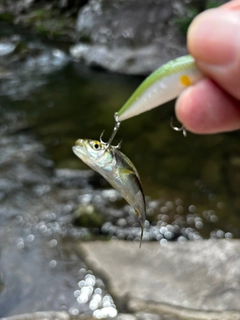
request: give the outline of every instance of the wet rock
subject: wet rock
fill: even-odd
[[[101,44],[95,44],[91,45],[85,44],[78,44],[70,49],[71,55],[75,58],[86,63],[88,66],[95,67],[101,67],[112,71],[117,72],[128,74],[148,74],[155,69],[161,64],[161,60],[159,57],[159,48],[155,45],[151,45],[144,47],[132,49],[124,47],[117,47],[109,49],[105,46]],[[162,62],[167,62],[169,59],[169,55],[163,52],[161,56],[162,58]],[[176,55],[172,54],[172,57],[179,55],[176,51]],[[182,52],[182,55],[185,51],[185,48]]]
[[[30,41],[16,33],[9,38],[3,37],[2,42],[0,39],[0,80],[4,79],[0,84],[0,96],[8,96],[15,100],[22,99],[33,90],[43,85],[46,81],[46,76],[64,67],[70,60],[69,56],[61,50],[46,45],[37,40]],[[4,28],[8,29],[8,25],[2,28],[2,32],[4,32]]]
[[[117,320],[136,320],[136,317],[134,315],[130,315],[126,313],[122,313],[117,316]]]
[[[94,318],[90,316],[84,315],[85,316],[82,315],[78,317],[75,315],[74,317],[68,313],[63,311],[44,311],[46,312],[41,312],[27,313],[13,316],[1,318],[3,320],[68,320],[75,319],[90,320],[94,320]]]
[[[11,54],[15,50],[16,46],[15,44],[8,42],[0,42],[0,57],[3,56]]]
[[[116,320],[166,320],[170,320],[169,316],[167,314],[167,318],[161,316],[156,314],[147,313],[139,312],[140,313],[131,314],[125,313],[121,313],[117,316]],[[171,320],[176,320],[178,319],[174,317],[173,319],[171,316]]]
[[[170,314],[170,316],[167,312],[165,315],[164,313],[159,314],[155,313],[140,312],[136,312],[135,315],[136,320],[182,320],[176,315]]]
[[[29,9],[29,7],[36,1],[34,0],[16,0],[14,1],[3,1],[3,4],[1,4],[0,9],[0,11],[5,12],[10,12],[16,15],[20,13],[25,10]]]
[[[186,46],[184,36],[191,21],[196,14],[206,8],[208,1],[190,0],[191,1],[161,0],[149,0],[141,1],[131,0],[127,1],[115,0],[111,1],[105,0],[90,0],[87,5],[80,9],[77,20],[77,30],[79,41],[70,51],[73,57],[82,61],[91,66],[96,66],[120,73],[133,74],[148,74],[164,63],[178,56],[186,54]]]
[[[108,308],[104,310],[103,299],[107,294],[104,284],[99,278],[94,276],[91,270],[87,269],[84,263],[74,252],[74,243],[66,239],[62,239],[56,235],[51,235],[46,232],[46,226],[43,221],[32,228],[29,222],[22,223],[22,230],[15,227],[13,222],[9,223],[7,227],[0,227],[1,253],[0,269],[2,273],[4,288],[0,296],[0,317],[4,317],[39,310],[61,310],[67,312],[72,315],[86,314],[90,315],[93,311],[91,305],[95,305],[94,311],[99,312],[109,312]],[[112,301],[111,312],[117,313]],[[27,223],[30,233],[27,233],[26,227]],[[13,269],[15,272],[8,272]],[[4,238],[4,248],[2,245]]]
[[[151,0],[139,1],[133,0],[127,1],[115,0],[111,1],[105,0],[55,0],[47,1],[25,0],[9,0],[0,5],[0,20],[13,21],[17,24],[33,28],[39,34],[48,38],[74,42],[78,39],[79,43],[70,50],[74,58],[85,61],[88,65],[101,67],[110,70],[130,74],[147,74],[166,61],[186,53],[185,39],[181,34],[185,33],[192,18],[200,11],[206,9],[206,4],[212,1],[187,0],[180,2],[176,0]],[[215,4],[223,2],[222,0],[215,0]]]
[[[53,170],[52,161],[46,158],[45,148],[29,134],[18,131],[23,122],[21,113],[6,111],[1,107],[0,127],[6,126],[2,133],[0,141],[0,198],[1,202],[0,211],[0,317],[13,316],[19,314],[15,319],[63,319],[84,314],[91,316],[94,312],[99,315],[113,316],[117,314],[116,308],[101,279],[95,276],[92,271],[87,268],[84,262],[76,253],[76,240],[91,238],[91,234],[86,228],[74,227],[71,222],[72,214],[78,201],[78,197],[84,187],[89,188],[90,171],[82,172],[75,170]],[[33,312],[38,310],[60,310],[66,312],[54,313],[42,313],[24,314],[28,312]]]
[[[2,66],[0,66],[0,80],[3,79],[7,79],[11,77],[12,75],[12,73]]]
[[[71,318],[71,316],[67,313],[63,311],[61,312],[40,312],[30,313],[18,315],[8,317],[0,318],[3,320],[70,320]]]
[[[163,247],[156,243],[143,243],[141,250],[138,249],[137,243],[123,242],[119,241],[86,243],[81,245],[86,255],[86,261],[91,267],[109,281],[109,288],[120,305],[125,302],[132,311],[157,312],[167,312],[168,314],[185,315],[186,319],[240,319],[239,293],[240,289],[239,277],[240,263],[240,248],[239,241],[229,240],[210,240],[206,241],[182,243],[169,243]],[[232,313],[231,310],[237,311]]]
[[[158,66],[174,57],[184,54],[186,50],[174,22],[174,1],[153,1],[149,0],[145,1],[137,2],[133,0],[126,2],[115,0],[110,3],[105,0],[101,1],[92,0],[80,10],[77,22],[77,31],[79,35],[80,43],[71,48],[70,52],[74,58],[81,60],[92,66],[99,66],[114,71],[130,74],[147,74],[158,67]]]

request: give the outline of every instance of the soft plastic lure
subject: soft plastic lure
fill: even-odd
[[[175,98],[187,87],[199,81],[203,76],[196,66],[194,58],[190,55],[186,55],[172,60],[159,68],[147,77],[136,90],[123,106],[116,114],[119,121],[122,121],[157,107],[162,104]]]

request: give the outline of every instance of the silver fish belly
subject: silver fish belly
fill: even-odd
[[[141,235],[141,240],[142,240],[144,224],[146,217],[146,208],[145,199],[139,175],[135,167],[128,157],[127,157],[115,147],[96,140],[82,139],[78,139],[72,151],[84,162],[100,174],[117,190],[118,190],[123,197],[133,208],[139,218],[142,230]]]

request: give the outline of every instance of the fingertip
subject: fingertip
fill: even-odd
[[[203,134],[211,134],[220,132],[224,132],[236,130],[240,128],[240,103],[219,88],[214,82],[206,78],[196,84],[188,88],[181,94],[176,103],[176,115],[178,119],[184,126],[188,130],[194,133]]]
[[[182,124],[188,123],[188,115],[190,112],[191,101],[189,104],[189,96],[191,100],[191,93],[192,87],[189,87],[184,90],[177,99],[175,105],[175,112],[176,116],[179,121],[179,122],[184,123]],[[190,95],[189,93],[190,91]]]
[[[240,15],[238,11],[222,10],[217,8],[204,11],[195,18],[189,27],[187,36],[189,52],[193,55],[195,59],[201,62],[216,65],[226,65],[231,63],[238,57],[237,53],[240,48],[240,34],[238,31],[240,27]]]
[[[190,131],[194,133],[199,133],[197,129],[196,131],[197,126],[195,125],[194,112],[195,105],[193,101],[194,96],[193,87],[195,86],[192,86],[188,88],[177,98],[175,106],[175,110],[176,116],[180,123],[182,123],[185,128],[189,131]]]

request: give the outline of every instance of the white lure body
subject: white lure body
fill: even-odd
[[[131,96],[120,110],[116,113],[119,121],[122,121],[152,109],[158,106],[179,96],[182,91],[187,87],[197,82],[204,77],[203,75],[198,69],[192,56],[189,55],[180,57],[173,60],[162,66],[147,77]]]

